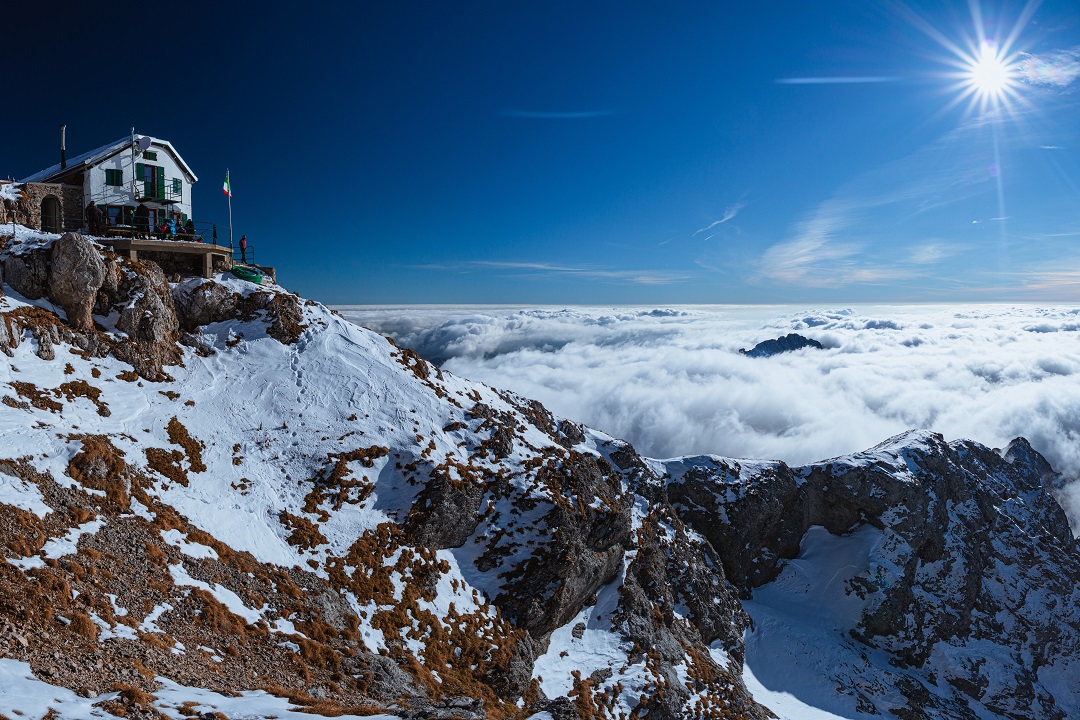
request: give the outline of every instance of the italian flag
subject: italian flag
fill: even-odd
[[[231,186],[229,176],[229,172],[227,171],[223,186],[223,194],[231,198],[232,194],[231,190]]]

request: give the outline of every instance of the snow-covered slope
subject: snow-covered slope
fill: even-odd
[[[1041,488],[1042,461],[1024,442],[1002,457],[980,446],[913,434],[861,455],[804,468],[710,457],[654,461],[600,432],[554,417],[537,403],[450,375],[402,348],[276,286],[260,288],[228,276],[170,281],[151,263],[132,263],[76,239],[20,232],[3,245],[4,293],[0,304],[0,500],[0,697],[2,714],[84,716],[91,711],[132,717],[210,712],[286,717],[290,706],[315,712],[439,717],[768,717],[746,686],[777,712],[795,702],[846,718],[898,709],[909,717],[993,716],[1050,717],[1074,711],[1080,693],[1070,679],[1078,634],[1075,591],[1053,578],[1076,577],[1076,549],[1057,508]],[[54,276],[89,246],[102,266],[72,284]],[[35,704],[43,682],[65,687],[51,703]],[[92,327],[79,321],[79,307],[92,307]],[[1040,712],[1022,708],[1026,691]],[[1027,643],[1018,627],[1038,630]]]

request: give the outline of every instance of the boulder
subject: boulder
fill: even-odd
[[[117,346],[114,352],[120,359],[130,363],[142,377],[153,380],[163,379],[163,366],[178,363],[181,353],[179,346],[179,326],[169,285],[160,267],[153,263],[139,263],[136,277],[127,279],[131,286],[124,288],[127,297],[134,298],[122,312],[116,325],[117,329],[128,335],[128,341]]]
[[[69,326],[77,330],[93,330],[91,311],[95,303],[97,292],[102,286],[106,277],[106,269],[98,249],[90,242],[77,233],[67,232],[52,245],[52,266],[48,276],[48,292],[51,300],[62,307],[67,314]]]
[[[171,291],[179,323],[184,330],[191,331],[199,327],[233,318],[237,311],[237,306],[240,296],[219,283],[197,278],[193,278],[176,285]]]
[[[48,279],[48,262],[45,250],[36,250],[25,254],[9,256],[4,263],[4,280],[8,286],[26,298],[33,300],[45,296]]]

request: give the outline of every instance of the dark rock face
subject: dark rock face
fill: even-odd
[[[978,717],[969,704],[980,705],[992,714],[1018,718],[1063,718],[1069,715],[1050,691],[1056,681],[1042,682],[1039,667],[1053,668],[1080,655],[1080,609],[1076,588],[1080,582],[1080,558],[1064,512],[1046,491],[1056,479],[1051,468],[1021,437],[1001,453],[968,441],[945,442],[940,435],[917,432],[903,434],[863,453],[790,470],[781,464],[754,463],[749,470],[728,459],[706,458],[689,461],[690,468],[675,466],[668,491],[680,517],[711,541],[731,578],[745,595],[775,577],[784,559],[799,553],[799,540],[810,526],[822,526],[835,535],[845,535],[868,524],[882,531],[884,537],[876,553],[880,566],[852,582],[851,590],[870,600],[851,635],[869,647],[888,652],[897,667],[910,669],[903,682],[867,676],[865,688],[877,684],[879,697],[895,691],[908,700],[903,718]],[[986,664],[986,653],[993,653],[994,663]]]
[[[117,328],[129,335],[129,342],[119,345],[115,352],[123,360],[130,363],[141,376],[153,380],[163,377],[163,366],[176,364],[180,359],[179,340],[179,327],[168,282],[160,268],[152,263],[146,263],[139,274],[130,280],[132,286],[125,288],[128,297],[134,297],[134,301],[123,310],[117,323]]]
[[[64,309],[72,328],[78,330],[93,330],[91,313],[98,291],[103,285],[106,275],[106,269],[98,250],[80,235],[70,232],[65,234],[52,245],[52,266],[49,273],[48,289],[50,298]]]
[[[751,357],[770,357],[784,352],[788,352],[808,347],[819,349],[824,349],[821,343],[815,340],[807,338],[798,334],[793,333],[779,338],[763,341],[750,350],[740,349],[739,353]]]
[[[238,296],[236,302],[236,313],[241,317],[252,317],[261,312],[270,322],[267,331],[270,336],[284,344],[295,344],[307,326],[303,322],[303,313],[298,296],[283,292],[272,293],[256,291],[242,298]]]
[[[438,549],[461,547],[475,530],[480,521],[479,511],[485,492],[481,485],[456,481],[446,477],[439,477],[427,483],[405,520],[403,528],[410,539],[419,544]]]
[[[746,596],[750,589],[774,578],[779,569],[779,560],[797,555],[800,541],[810,523],[793,473],[784,463],[752,463],[745,467],[736,460],[705,457],[692,459],[688,468],[678,473],[667,489],[667,497],[681,518],[703,535],[717,552],[727,577]]]
[[[46,250],[36,250],[25,254],[9,256],[4,263],[4,282],[17,292],[29,299],[38,299],[45,296],[48,283],[48,258]]]
[[[497,600],[507,614],[535,637],[543,637],[570,620],[599,588],[614,578],[622,564],[624,545],[629,541],[631,498],[620,491],[618,476],[591,457],[571,452],[570,457],[561,467],[541,468],[540,483],[561,489],[558,499],[542,517],[547,530],[547,546],[508,572],[509,582]],[[585,504],[594,498],[602,500]]]
[[[739,675],[742,659],[742,633],[750,622],[739,603],[735,590],[725,579],[719,559],[710,546],[682,523],[666,505],[656,505],[643,521],[637,533],[636,554],[626,571],[617,618],[624,623],[625,633],[647,656],[655,659],[658,671],[667,681],[668,692],[651,698],[645,705],[649,717],[675,720],[684,716],[692,688],[679,681],[674,668],[685,663],[695,691],[705,691],[715,701],[732,709],[738,717],[755,718],[766,717],[753,702],[748,700]],[[735,662],[733,666],[721,667],[710,657],[707,648],[717,641]],[[679,618],[685,614],[689,623]]]

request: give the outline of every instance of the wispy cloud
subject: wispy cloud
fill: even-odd
[[[610,116],[614,114],[613,110],[560,111],[538,111],[515,109],[505,109],[500,112],[505,117],[531,119],[550,119],[554,120],[585,119],[604,117]]]
[[[1045,150],[1064,150],[1065,148],[1061,146],[1051,145],[1042,145],[1038,148]]]
[[[897,229],[922,214],[976,197],[992,189],[994,177],[987,168],[985,154],[988,133],[982,132],[988,121],[985,115],[952,131],[907,157],[882,165],[844,185],[794,225],[789,238],[766,249],[759,258],[756,279],[806,287],[836,287],[851,283],[875,284],[914,278],[913,265],[926,265],[944,258],[942,248],[913,247],[897,234]]]
[[[691,237],[697,236],[702,233],[707,232],[735,218],[740,211],[748,204],[744,201],[740,201],[731,205],[726,208],[722,217],[714,221],[708,225],[697,230],[693,233]],[[708,236],[713,238],[713,235]]]
[[[775,80],[775,84],[792,85],[812,85],[835,84],[859,84],[897,82],[900,77],[884,76],[821,76],[819,77],[801,77],[779,78]]]
[[[928,242],[912,248],[908,261],[913,264],[922,265],[936,264],[967,249],[967,246],[953,243],[941,242]]]
[[[1019,53],[1022,58],[1018,68],[1019,78],[1024,82],[1035,85],[1059,87],[1065,87],[1070,85],[1080,77],[1080,47],[1075,47],[1070,49],[1056,50],[1040,54]]]
[[[665,285],[679,283],[692,279],[693,275],[683,272],[631,269],[616,269],[585,265],[570,265],[528,261],[481,261],[477,260],[445,264],[419,266],[428,269],[451,270],[475,270],[480,269],[514,271],[527,275],[564,276],[643,285]]]

